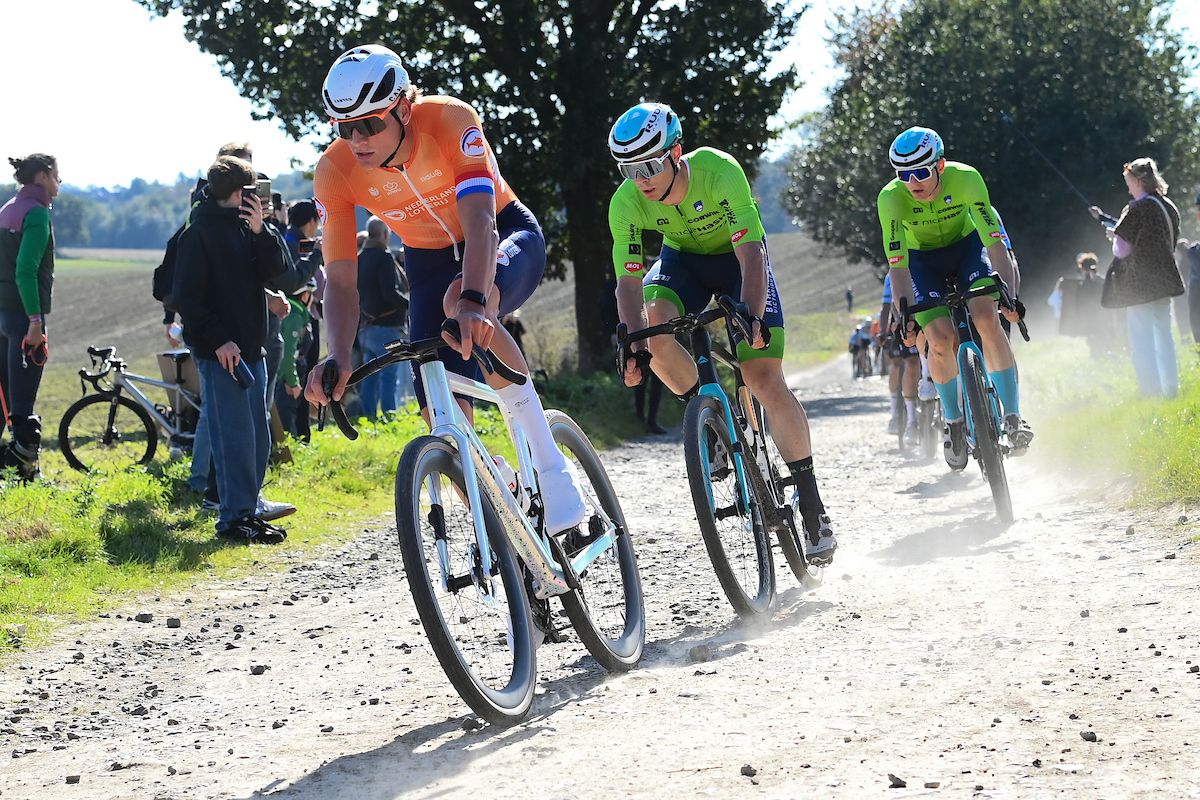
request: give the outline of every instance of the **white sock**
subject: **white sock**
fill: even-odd
[[[523,385],[511,384],[496,391],[504,402],[501,411],[511,428],[522,430],[529,442],[533,467],[538,471],[563,469],[565,459],[554,442],[546,420],[543,407],[530,380]]]
[[[914,399],[904,398],[909,427],[914,427],[917,418],[916,407],[916,400]]]
[[[889,395],[890,407],[890,412],[891,416],[895,417],[897,413],[898,407],[898,396],[894,394]]]
[[[929,369],[928,359],[924,354],[920,354],[921,372],[922,379],[931,379],[931,375]]]

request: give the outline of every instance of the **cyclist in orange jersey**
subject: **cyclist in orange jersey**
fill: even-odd
[[[530,372],[520,350],[497,318],[518,308],[537,287],[545,267],[545,242],[537,219],[519,200],[502,177],[477,112],[465,102],[450,96],[420,96],[395,52],[380,45],[364,45],[345,52],[332,65],[323,85],[323,104],[340,137],[322,154],[315,172],[315,194],[324,229],[323,250],[327,266],[324,313],[330,355],[342,368],[333,396],[340,399],[350,372],[350,352],[359,320],[355,207],[365,207],[402,238],[410,287],[409,331],[413,341],[436,336],[445,318],[456,319],[462,336],[458,343],[449,338],[441,357],[448,371],[475,377],[479,371],[469,357],[473,343],[489,348],[520,372]],[[554,533],[579,525],[585,511],[578,477],[555,445],[532,381],[516,386],[495,375],[486,378],[504,401],[509,424],[525,430],[546,507],[546,531]],[[313,402],[326,403],[320,368],[311,371],[305,395]],[[423,413],[425,404],[419,371],[415,378]],[[469,401],[459,400],[470,419]]]

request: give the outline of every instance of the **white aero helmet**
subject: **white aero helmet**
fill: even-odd
[[[608,143],[610,153],[619,162],[626,162],[643,160],[661,153],[682,139],[682,128],[677,114],[668,105],[657,103],[641,103],[624,112],[615,122],[609,134]]]
[[[916,126],[903,131],[894,139],[889,151],[889,159],[892,167],[897,170],[910,170],[922,167],[933,167],[944,155],[944,148],[942,139],[933,129]]]
[[[411,86],[409,76],[396,52],[382,45],[370,44],[351,48],[337,58],[325,78],[322,93],[323,104],[327,114],[335,122],[352,120],[381,115],[394,105]]]

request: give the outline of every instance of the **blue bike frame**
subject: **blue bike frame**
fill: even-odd
[[[997,431],[1003,430],[1003,423],[1000,405],[989,374],[986,368],[986,362],[981,348],[977,342],[974,328],[970,323],[967,307],[963,304],[951,312],[961,341],[957,353],[959,398],[966,422],[965,433],[968,446],[974,450],[977,446],[978,440],[975,421],[972,417],[970,405],[966,400],[966,388],[964,382],[967,364],[967,351],[973,351],[976,355],[976,359],[982,370],[985,394]]]

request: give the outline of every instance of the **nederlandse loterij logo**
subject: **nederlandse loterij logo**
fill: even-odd
[[[475,126],[471,126],[464,131],[460,139],[460,148],[463,153],[469,157],[477,158],[485,156],[486,151],[483,135],[480,129]]]
[[[320,200],[314,198],[314,202],[320,220],[322,225],[325,225],[327,221],[327,210]]]

